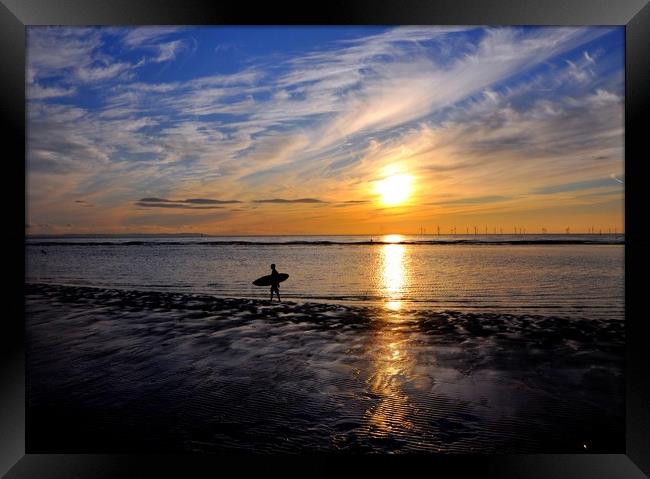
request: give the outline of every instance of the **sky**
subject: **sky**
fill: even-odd
[[[466,231],[549,232],[624,231],[624,27],[477,27],[473,26],[347,27],[28,27],[27,32],[27,149],[26,234],[105,233],[302,234],[400,234]]]

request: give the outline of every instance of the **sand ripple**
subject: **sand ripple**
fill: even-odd
[[[126,452],[136,450],[295,452],[322,451],[381,452],[598,452],[619,453],[624,451],[623,356],[624,330],[622,321],[580,320],[555,317],[433,311],[390,312],[380,307],[355,307],[316,303],[270,303],[258,300],[218,298],[212,296],[30,284],[26,286],[28,436],[33,453],[57,443],[61,451]]]

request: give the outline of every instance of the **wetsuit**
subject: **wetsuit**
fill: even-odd
[[[272,301],[274,292],[277,293],[278,299],[280,302],[279,287],[279,280],[275,280],[279,275],[280,274],[276,271],[278,270],[273,269],[271,273],[272,279],[271,290],[270,288],[271,295],[271,299]]]

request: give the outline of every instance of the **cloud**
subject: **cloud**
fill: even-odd
[[[452,205],[456,204],[460,205],[467,204],[478,204],[493,203],[505,201],[512,199],[512,197],[495,195],[490,195],[488,196],[472,197],[464,198],[453,200],[444,200],[438,203],[431,203],[434,204],[448,204]]]
[[[534,191],[535,194],[551,194],[574,191],[597,188],[604,188],[616,186],[621,183],[617,178],[613,178],[601,178],[592,180],[548,186],[540,188]]]
[[[47,27],[28,27],[27,44],[28,52],[27,65],[28,97],[31,101],[73,95],[77,89],[75,84],[96,84],[118,79],[124,80],[129,79],[134,75],[134,71],[148,62],[158,63],[173,60],[187,46],[183,40],[157,42],[171,33],[181,32],[183,28],[151,27],[128,29],[111,28]],[[118,60],[107,47],[119,37],[124,45],[133,49],[142,49],[150,54],[149,59],[142,58],[137,61]],[[45,87],[40,82],[46,79],[50,81],[55,78],[60,84],[55,87]]]
[[[591,78],[593,74],[587,69],[583,69],[579,67],[573,62],[569,60],[565,60],[569,67],[569,74],[577,81],[583,83],[587,82]]]
[[[48,77],[62,75],[65,71],[72,70],[81,65],[86,65],[91,62],[93,53],[102,45],[101,34],[96,30],[91,29],[44,27],[28,27],[27,32],[27,47],[28,53],[27,57],[28,79],[31,83],[38,77]]]
[[[51,95],[54,91],[48,91],[38,84],[40,80],[56,78],[60,79],[61,85],[57,85],[59,91],[74,90],[74,86],[70,84],[75,80],[81,83],[90,83],[104,81],[116,78],[138,65],[117,60],[101,51],[105,41],[105,33],[97,28],[59,27],[28,27],[27,32],[27,42],[28,54],[27,59],[28,83],[34,87],[27,90],[30,99],[39,99],[48,98],[47,94]]]
[[[139,201],[135,203],[138,206],[146,208],[171,208],[194,209],[220,209],[224,206],[195,206],[187,204],[179,203],[169,203],[151,202],[147,202]]]
[[[32,99],[40,99],[57,98],[71,96],[77,92],[77,88],[51,87],[43,87],[35,83],[31,83],[33,84],[28,85],[28,97]]]
[[[367,200],[347,200],[349,201],[345,201],[337,203],[333,205],[334,207],[339,208],[353,206],[365,205],[371,203],[371,201]]]
[[[241,201],[237,200],[219,200],[199,198],[195,198],[191,199],[187,199],[182,202],[188,203],[199,204],[225,204],[242,203]]]
[[[159,50],[158,56],[153,59],[152,61],[157,63],[166,61],[173,60],[178,54],[185,46],[184,42],[180,40],[175,41],[166,43],[158,45],[156,46]]]
[[[176,84],[140,85],[120,104],[116,104],[104,114],[129,114],[129,105],[137,105],[141,112],[148,107],[138,103],[142,92],[159,93],[150,106],[157,108],[170,108],[177,114],[209,115],[214,114],[240,114],[248,118],[228,123],[241,131],[240,137],[221,148],[224,161],[245,158],[246,162],[238,161],[241,174],[261,175],[258,158],[264,158],[276,165],[308,160],[322,153],[344,133],[349,135],[372,126],[382,127],[385,117],[388,127],[415,120],[441,106],[428,100],[433,93],[446,102],[456,101],[448,88],[456,88],[458,72],[465,69],[463,76],[485,81],[486,77],[480,70],[492,64],[490,56],[498,52],[499,59],[512,58],[530,62],[530,52],[546,51],[545,56],[562,49],[561,37],[573,41],[587,36],[582,29],[543,29],[529,41],[521,29],[488,31],[478,48],[467,59],[448,63],[444,69],[426,59],[426,51],[418,43],[433,40],[444,44],[448,35],[463,35],[467,28],[408,28],[390,30],[385,33],[341,44],[336,48],[304,55],[286,62],[290,71],[265,88],[269,91],[282,87],[284,94],[262,102],[246,99],[230,101],[245,92],[263,91],[265,87],[252,87],[246,83],[260,77],[260,72],[250,71],[230,76],[234,81],[226,81],[226,76],[207,77]],[[179,146],[186,144],[207,161],[217,145],[224,146],[225,135],[212,127],[213,139],[198,130],[182,133],[181,142],[164,145],[170,160],[177,159]],[[287,141],[270,129],[313,118],[317,121],[304,141],[279,154],[267,151]],[[134,45],[150,44],[153,40],[178,31],[155,28],[131,35],[140,39]],[[331,163],[331,168],[338,170],[355,163],[350,158]],[[511,46],[520,36],[529,50],[520,52]],[[320,123],[315,117],[332,114],[331,120]],[[464,86],[457,92],[464,97],[473,92]],[[161,143],[174,132],[169,129],[162,132]],[[359,88],[347,91],[352,77]],[[197,145],[205,145],[206,155],[196,151]],[[217,168],[233,171],[233,166],[219,164]],[[247,164],[253,166],[256,171],[244,173]],[[413,98],[400,106],[394,102],[408,99]],[[395,122],[388,120],[392,113],[396,113]],[[511,68],[514,72],[519,64],[513,64]],[[476,51],[484,51],[482,59]]]
[[[143,202],[154,203],[168,203],[175,202],[171,200],[154,197],[146,197],[148,198],[143,198],[137,201]]]
[[[371,128],[376,131],[394,127],[420,119],[431,112],[462,100],[499,81],[504,80],[583,42],[594,36],[598,32],[572,28],[548,28],[537,30],[531,35],[520,29],[512,28],[488,29],[474,52],[464,55],[443,68],[427,57],[415,58],[411,56],[403,58],[399,49],[392,47],[393,61],[372,63],[372,71],[360,88],[336,101],[341,107],[340,115],[324,128],[319,136],[322,140],[321,145],[325,145],[342,135],[348,136],[361,133]],[[324,60],[344,71],[351,69],[358,71],[359,54],[352,55],[353,65],[347,65],[348,59],[344,51],[332,53],[332,59]],[[326,74],[332,75],[330,67]]]
[[[328,203],[319,199],[311,198],[289,199],[284,199],[276,198],[274,199],[270,199],[254,200],[253,203],[274,203],[278,204],[295,203],[304,203],[315,204],[313,203],[321,204]]]
[[[134,47],[140,47],[152,44],[159,40],[172,34],[178,33],[183,31],[184,27],[148,26],[146,27],[141,27],[131,28],[127,30],[123,37],[123,41],[127,46]]]
[[[76,74],[79,79],[84,82],[96,82],[115,78],[135,66],[131,64],[118,62],[118,63],[107,64],[103,66],[92,67],[88,66],[81,66],[75,69]]]
[[[137,206],[151,208],[173,208],[196,209],[208,209],[223,208],[223,206],[217,206],[215,205],[235,204],[243,203],[238,200],[219,200],[203,198],[193,198],[182,200],[173,200],[155,197],[147,197],[139,199],[135,203]]]

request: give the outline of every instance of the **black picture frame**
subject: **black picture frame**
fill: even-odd
[[[644,308],[643,282],[648,266],[649,241],[643,232],[648,202],[643,183],[649,176],[645,149],[649,108],[650,62],[650,6],[646,0],[557,0],[542,2],[534,0],[459,0],[417,1],[328,1],[316,6],[284,7],[274,2],[257,5],[240,2],[215,3],[192,0],[143,0],[136,2],[125,0],[0,0],[0,61],[2,130],[5,134],[3,163],[6,173],[3,195],[6,224],[4,236],[7,242],[2,251],[8,284],[3,288],[4,302],[0,347],[0,474],[12,479],[26,477],[144,477],[166,475],[181,477],[230,475],[226,468],[235,468],[239,475],[268,474],[315,476],[380,473],[404,476],[419,469],[425,474],[511,478],[641,478],[650,476],[650,416],[648,324]],[[168,455],[120,455],[30,454],[25,448],[24,293],[25,203],[21,209],[18,198],[25,196],[25,27],[29,25],[116,25],[159,24],[236,24],[367,24],[516,25],[624,25],[626,30],[625,163],[626,190],[625,195],[626,243],[625,249],[626,365],[626,454],[461,456],[353,457],[348,456],[276,457]],[[351,463],[363,467],[363,472],[349,469]]]

